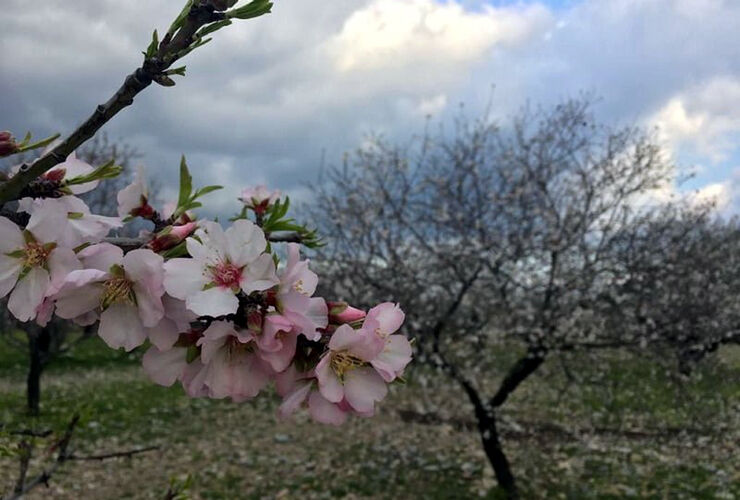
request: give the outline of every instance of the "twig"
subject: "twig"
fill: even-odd
[[[79,456],[72,454],[67,457],[67,460],[87,460],[89,461],[96,460],[100,461],[113,458],[130,458],[135,455],[151,451],[159,450],[159,446],[151,446],[147,447],[125,451],[107,453],[95,455]]]
[[[141,66],[126,77],[122,85],[108,101],[98,106],[82,125],[53,149],[31,164],[24,163],[16,174],[7,181],[0,184],[0,205],[18,198],[25,187],[58,164],[64,162],[70,154],[90,138],[119,112],[133,103],[135,97],[152,83],[160,75],[169,68],[194,41],[196,32],[204,25],[223,19],[223,13],[214,12],[212,7],[205,7],[194,3],[183,25],[172,40],[160,45],[158,54],[154,57],[146,58]]]

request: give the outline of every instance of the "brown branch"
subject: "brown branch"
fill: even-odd
[[[122,85],[108,101],[98,106],[82,125],[53,149],[31,164],[24,163],[13,177],[0,185],[0,205],[18,198],[26,186],[58,164],[64,162],[69,155],[90,138],[119,112],[133,103],[134,99],[138,94],[151,85],[152,81],[170,67],[195,40],[195,34],[204,25],[224,19],[224,13],[214,12],[213,6],[204,6],[194,3],[183,25],[172,40],[163,40],[156,56],[145,59],[143,65],[126,77]]]
[[[68,456],[66,460],[74,460],[91,461],[96,460],[100,461],[113,458],[130,458],[135,455],[151,451],[159,450],[159,446],[149,446],[149,447],[117,452],[113,452],[95,455],[79,456],[73,454]]]

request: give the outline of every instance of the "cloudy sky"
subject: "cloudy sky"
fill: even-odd
[[[218,33],[213,42],[187,58],[188,75],[173,88],[151,87],[105,128],[112,139],[124,139],[144,153],[142,161],[173,193],[179,156],[186,153],[198,183],[226,184],[226,195],[212,197],[218,211],[227,211],[242,185],[266,183],[299,198],[309,198],[305,183],[316,179],[323,158],[330,164],[339,162],[343,152],[355,148],[370,131],[401,140],[420,130],[428,114],[445,121],[461,101],[474,111],[492,98],[494,113],[505,118],[527,101],[549,104],[587,90],[600,96],[599,115],[610,123],[655,126],[680,165],[694,169],[698,176],[683,188],[718,197],[726,212],[740,212],[740,1],[729,0],[277,0],[272,15],[238,24]],[[139,64],[154,27],[164,31],[181,7],[183,0],[4,0],[0,24],[0,129],[45,134],[70,131],[117,88],[124,76]]]

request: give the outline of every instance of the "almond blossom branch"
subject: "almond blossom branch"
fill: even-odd
[[[208,29],[218,23],[229,23],[228,18],[235,16],[230,12],[218,12],[212,0],[191,0],[179,27],[176,31],[170,30],[160,43],[154,37],[153,44],[154,50],[148,51],[142,65],[126,77],[122,85],[108,101],[98,106],[86,121],[54,148],[33,163],[24,163],[15,175],[0,185],[0,205],[19,198],[24,188],[37,178],[57,165],[65,161],[67,157],[85,142],[93,137],[95,133],[123,109],[133,104],[134,98],[154,81],[164,86],[175,85],[167,74],[184,74],[184,68],[168,71],[172,64],[196,48],[206,43],[198,33],[202,28]],[[253,17],[269,12],[272,3],[259,0],[257,4],[260,9]],[[178,19],[172,26],[177,27]]]

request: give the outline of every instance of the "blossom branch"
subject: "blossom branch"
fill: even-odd
[[[85,142],[93,137],[95,133],[123,109],[133,104],[134,98],[154,81],[164,86],[175,85],[166,72],[171,65],[197,47],[205,43],[198,34],[199,30],[205,26],[225,21],[231,14],[227,12],[217,12],[211,0],[198,0],[189,3],[189,10],[182,21],[182,25],[175,31],[171,29],[159,44],[157,49],[151,53],[147,50],[147,55],[142,65],[126,77],[122,85],[107,102],[98,106],[85,122],[54,148],[33,163],[24,163],[15,175],[0,185],[0,205],[21,197],[24,189],[40,176],[62,162],[74,151]],[[267,13],[271,5],[268,1]]]

